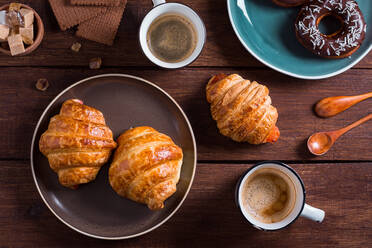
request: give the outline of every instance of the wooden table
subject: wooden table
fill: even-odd
[[[129,0],[115,45],[110,47],[83,40],[80,53],[73,53],[69,48],[73,42],[78,40],[71,31],[61,32],[46,0],[23,1],[37,10],[45,22],[46,35],[41,47],[30,56],[11,58],[0,54],[0,247],[235,247],[372,247],[372,124],[367,123],[349,132],[341,138],[330,152],[320,157],[312,157],[304,146],[308,136],[314,132],[339,128],[370,113],[372,108],[372,100],[365,101],[331,119],[318,119],[312,111],[313,103],[326,96],[358,94],[372,90],[372,54],[370,54],[352,69],[333,78],[313,81],[302,80],[285,76],[262,65],[245,50],[234,34],[229,22],[224,0],[187,0],[181,1],[198,11],[205,22],[208,32],[207,42],[201,56],[189,67],[175,71],[160,69],[151,65],[141,52],[137,40],[137,32],[142,19],[151,6],[151,0]],[[36,191],[31,174],[29,156],[31,139],[35,125],[43,110],[54,97],[65,88],[78,80],[94,75],[111,72],[133,74],[154,82],[172,95],[185,111],[191,122],[196,136],[198,148],[198,163],[196,177],[190,193],[180,210],[165,224],[147,235],[130,240],[116,241],[105,241],[89,238],[75,232],[60,222],[47,208]],[[234,204],[234,187],[241,174],[255,163],[264,160],[281,160],[293,166],[303,178],[307,189],[307,202],[326,211],[326,218],[322,224],[317,224],[301,218],[288,228],[277,232],[262,232],[254,229],[245,221]],[[269,88],[272,99],[279,112],[280,141],[273,145],[269,144],[257,146],[236,143],[220,135],[210,115],[204,88],[209,76],[220,72],[238,73],[247,78],[266,84]],[[40,78],[47,78],[52,85],[45,93],[35,90],[35,82]],[[103,57],[103,68],[99,70],[88,70],[88,60],[94,57]],[[9,1],[1,0],[1,5]]]

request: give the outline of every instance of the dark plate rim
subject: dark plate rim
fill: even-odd
[[[238,38],[240,42],[247,51],[255,58],[260,62],[272,69],[277,71],[283,74],[296,78],[313,80],[329,78],[340,74],[346,71],[351,68],[358,63],[369,54],[372,49],[372,45],[371,43],[367,49],[354,61],[350,63],[342,68],[332,72],[331,73],[321,74],[314,76],[304,75],[292,72],[281,68],[271,64],[270,62],[265,60],[265,59],[260,57],[260,55],[256,54],[254,50],[250,46],[248,43],[246,43],[239,33],[238,29],[235,24],[233,17],[232,7],[231,9],[232,0],[227,0],[227,10],[229,17],[230,23],[233,29],[235,34]]]
[[[109,240],[116,240],[127,239],[137,237],[145,234],[154,230],[163,224],[167,221],[176,213],[183,203],[189,193],[192,186],[195,175],[197,159],[197,151],[195,138],[192,127],[186,115],[182,109],[176,101],[164,90],[155,84],[149,81],[139,77],[131,75],[125,74],[113,73],[111,74],[102,74],[86,78],[79,81],[73,84],[65,89],[54,98],[45,109],[42,114],[38,121],[34,131],[31,144],[30,157],[31,170],[33,179],[38,192],[42,199],[45,204],[54,215],[63,223],[70,228],[82,234],[93,238]],[[120,77],[133,79],[146,84],[158,90],[171,100],[178,109],[183,116],[189,129],[192,139],[194,156],[193,169],[192,176],[186,192],[183,197],[179,203],[171,213],[163,220],[159,223],[144,231],[132,235],[111,237],[96,235],[83,231],[69,223],[59,216],[48,203],[41,191],[37,181],[34,169],[34,155],[33,157],[36,136],[40,126],[40,124],[48,111],[61,96],[68,91],[76,86],[94,79],[101,78],[105,77]]]

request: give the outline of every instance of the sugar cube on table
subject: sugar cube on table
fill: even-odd
[[[9,35],[9,31],[10,31],[8,26],[0,24],[0,42],[5,42],[7,39]]]
[[[31,26],[33,24],[34,20],[34,12],[32,10],[24,8],[21,8],[19,12],[23,18],[24,22],[24,25],[26,28]]]
[[[19,28],[19,32],[22,37],[24,43],[28,45],[31,45],[33,42],[34,36],[33,23],[31,26],[27,27],[21,27]]]
[[[15,34],[15,35],[8,36],[8,42],[10,49],[11,54],[12,56],[20,54],[25,52],[25,49],[24,44],[22,38],[23,37],[19,34]]]

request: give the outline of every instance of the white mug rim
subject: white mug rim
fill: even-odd
[[[153,7],[145,16],[142,20],[139,30],[138,36],[139,40],[139,44],[142,52],[150,62],[160,67],[167,69],[177,69],[185,67],[197,60],[201,53],[203,49],[206,42],[207,34],[206,28],[204,23],[201,17],[190,7],[188,5],[175,2],[164,2]],[[172,64],[176,64],[181,63],[185,61],[192,56],[195,51],[198,47],[197,48],[196,46],[194,51],[190,56],[183,60],[179,62],[175,63],[171,63],[163,61],[164,65],[161,65],[155,62],[153,58],[148,56],[148,55],[144,50],[143,45],[141,42],[141,34],[143,27],[144,20],[148,17],[150,13],[159,7],[163,6],[166,5],[177,5],[183,8],[186,8],[195,14],[200,22],[204,35],[202,38],[198,37],[198,41],[200,39],[202,40],[202,44],[200,46],[200,51],[196,54],[195,58],[194,58],[185,64],[181,64],[180,66],[171,66]],[[150,25],[152,24],[155,19],[162,15],[166,14],[167,12],[154,16],[150,23]],[[150,51],[154,58],[158,59],[157,58]],[[147,47],[147,42],[146,45]]]
[[[260,230],[267,231],[275,231],[283,229],[289,226],[297,220],[301,215],[305,206],[306,202],[306,192],[305,187],[303,181],[296,171],[288,165],[284,163],[277,161],[263,161],[265,162],[261,162],[254,165],[243,173],[243,174],[240,178],[237,184],[235,192],[235,196],[236,204],[242,214],[247,221],[254,227]],[[257,225],[257,224],[253,223],[245,216],[243,208],[240,203],[241,201],[240,194],[240,190],[243,184],[246,180],[250,172],[257,169],[261,166],[265,165],[267,164],[272,164],[276,165],[281,166],[287,169],[296,177],[297,177],[300,183],[302,189],[303,195],[302,205],[298,212],[296,216],[292,221],[285,225],[275,229],[267,229]]]

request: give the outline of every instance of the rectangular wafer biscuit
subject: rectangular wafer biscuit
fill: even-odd
[[[79,24],[87,20],[106,12],[108,7],[88,6],[75,6],[70,4],[70,0],[48,0],[51,6],[58,23],[60,27],[63,31],[74,26]]]
[[[83,38],[101,43],[108,45],[112,45],[116,35],[126,4],[127,0],[121,0],[121,3],[119,7],[109,7],[108,11],[103,14],[93,18],[78,25],[78,29],[76,35]]]
[[[121,1],[122,0],[70,0],[72,5],[84,5],[91,6],[89,5],[102,6],[119,6]]]

